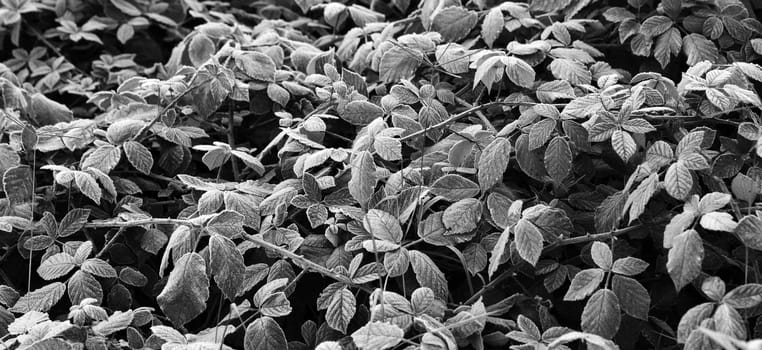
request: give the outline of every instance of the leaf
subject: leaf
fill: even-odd
[[[510,155],[512,148],[510,142],[507,138],[497,137],[481,152],[477,168],[478,170],[478,180],[482,190],[486,190],[490,188],[500,181],[509,163]]]
[[[466,262],[466,267],[471,274],[474,275],[486,268],[488,263],[488,257],[487,252],[481,244],[473,243],[467,245],[463,252],[464,261]]]
[[[503,29],[505,21],[502,11],[498,5],[490,10],[484,18],[482,25],[481,34],[482,38],[488,47],[492,47],[494,42],[499,36]]]
[[[658,15],[650,16],[644,20],[641,25],[640,32],[645,35],[651,37],[655,37],[665,32],[671,28],[674,23],[669,17]]]
[[[625,206],[625,208],[629,208],[629,219],[628,223],[631,223],[637,219],[645,210],[647,204],[659,188],[659,177],[658,173],[654,172],[649,177],[642,181],[639,185],[630,195],[627,199]]]
[[[128,141],[123,144],[125,154],[128,160],[137,170],[146,175],[150,174],[154,161],[153,156],[147,148],[141,144],[135,141]]]
[[[239,51],[234,56],[236,67],[247,76],[254,79],[267,82],[274,82],[276,67],[272,59],[267,55],[257,51]]]
[[[131,310],[124,312],[120,311],[116,311],[104,321],[100,322],[92,327],[92,331],[97,335],[104,336],[110,335],[114,333],[119,331],[124,330],[132,323],[135,316],[134,312]]]
[[[624,210],[628,196],[626,192],[620,191],[612,194],[605,199],[595,210],[595,225],[596,231],[600,233],[607,232],[614,230],[618,227],[624,212]]]
[[[40,288],[30,292],[20,297],[18,301],[8,310],[15,313],[26,313],[32,311],[46,312],[59,301],[66,291],[66,286],[60,282],[55,282],[46,285]]]
[[[188,343],[187,342],[186,338],[179,332],[171,327],[165,326],[159,325],[161,326],[153,326],[150,328],[152,333],[161,339],[168,343],[184,344]]]
[[[548,346],[552,349],[561,348],[559,345],[579,340],[581,340],[602,350],[619,350],[619,348],[613,341],[605,339],[597,335],[588,333],[572,331],[561,336],[552,341]]]
[[[736,229],[737,223],[733,220],[733,216],[731,214],[724,212],[712,212],[703,215],[700,220],[701,226],[706,229],[715,231],[732,232]]]
[[[211,233],[224,236],[231,239],[244,232],[243,226],[244,222],[244,216],[236,211],[226,210],[217,214],[208,221],[205,227]]]
[[[536,150],[540,148],[545,145],[548,140],[555,129],[556,125],[556,121],[552,119],[548,118],[547,119],[543,119],[536,123],[531,126],[529,134],[529,150]]]
[[[710,41],[707,38],[700,34],[693,33],[683,37],[683,43],[682,48],[687,57],[687,64],[692,66],[702,61],[716,62],[719,55],[717,47]]]
[[[64,276],[73,270],[77,265],[76,259],[67,253],[59,253],[49,257],[42,262],[37,269],[37,272],[40,277],[46,280],[52,280]]]
[[[102,195],[102,191],[93,176],[87,173],[79,171],[73,171],[74,179],[77,186],[83,194],[92,200],[96,203],[100,203],[100,200]]]
[[[696,230],[688,230],[676,236],[672,241],[672,247],[668,252],[667,269],[678,291],[691,282],[700,275],[704,252],[703,243],[701,238]]]
[[[32,200],[32,195],[34,190],[32,180],[32,175],[31,168],[27,165],[20,165],[7,169],[3,174],[3,190],[11,204],[15,204],[28,202]]]
[[[377,105],[367,101],[359,100],[350,102],[346,105],[344,111],[340,116],[345,120],[354,125],[362,126],[367,125],[374,120],[383,116],[384,114],[383,110]]]
[[[637,146],[634,140],[630,134],[624,131],[617,130],[612,133],[611,139],[611,143],[614,150],[625,163],[634,155],[637,149]]]
[[[91,210],[89,209],[75,208],[68,212],[61,221],[58,226],[57,231],[57,236],[62,237],[67,237],[77,232],[84,227],[90,214]]]
[[[744,319],[739,312],[727,304],[720,304],[715,311],[712,318],[714,321],[714,327],[718,332],[729,335],[736,339],[747,339],[747,328]]]
[[[522,258],[533,266],[535,266],[539,260],[543,247],[543,235],[533,223],[525,219],[520,219],[516,225],[515,230],[515,236],[516,248],[519,254]]]
[[[425,253],[411,249],[408,253],[411,265],[415,274],[416,279],[421,286],[431,288],[439,299],[446,299],[449,293],[447,283],[445,276],[432,260]]]
[[[119,148],[109,144],[100,146],[90,153],[86,155],[80,164],[80,168],[84,170],[90,167],[96,168],[107,174],[118,164],[121,157],[121,151]]]
[[[693,179],[689,169],[680,161],[674,163],[668,168],[664,180],[664,185],[667,192],[669,194],[674,198],[680,200],[684,199],[689,193],[693,185]]]
[[[437,179],[430,187],[430,192],[435,195],[441,196],[450,201],[455,202],[467,198],[473,197],[479,194],[479,185],[457,174],[447,174]]]
[[[762,285],[753,283],[749,283],[737,287],[723,296],[722,302],[736,309],[743,309],[755,307],[762,302]]]
[[[592,244],[591,251],[591,257],[596,265],[605,271],[609,271],[611,268],[613,259],[611,250],[608,245],[597,241]]]
[[[97,300],[99,302],[103,300],[103,289],[98,281],[90,274],[84,271],[80,270],[70,277],[68,282],[69,300],[75,305],[80,303],[84,300],[90,298]]]
[[[602,269],[596,268],[592,268],[583,270],[577,273],[572,280],[569,288],[564,297],[564,301],[571,301],[582,300],[597,290],[603,280],[605,273]]]
[[[224,295],[231,301],[235,300],[238,291],[242,285],[246,268],[243,257],[236,247],[235,243],[228,237],[221,235],[213,235],[209,241],[209,256],[210,254],[209,272]]]
[[[734,230],[734,232],[745,246],[757,250],[762,250],[762,219],[756,216],[748,215],[741,219]]]
[[[207,60],[213,56],[216,50],[215,45],[210,37],[202,33],[194,34],[188,44],[188,57],[193,65],[193,66],[198,67],[204,64]]]
[[[682,38],[678,29],[673,27],[658,37],[655,43],[654,50],[654,57],[660,64],[662,68],[665,68],[670,61],[672,56],[677,55],[682,47]]]
[[[326,314],[326,321],[330,327],[345,334],[347,327],[355,313],[356,309],[354,294],[345,287],[344,287],[334,292],[330,299]]]
[[[519,86],[527,88],[531,88],[535,79],[535,71],[530,65],[523,60],[512,56],[502,58],[502,61],[505,66],[505,72],[511,82]]]
[[[466,198],[454,203],[445,209],[442,221],[445,227],[448,231],[444,235],[467,233],[476,229],[481,218],[482,210],[482,203],[480,200],[473,198]]]
[[[83,263],[81,267],[82,271],[84,271],[96,276],[104,278],[113,278],[118,276],[115,270],[110,264],[105,261],[98,258],[92,258],[87,260]]]
[[[157,297],[157,302],[162,310],[172,322],[178,325],[184,325],[202,313],[206,308],[206,303],[209,297],[209,282],[206,272],[206,264],[203,258],[197,253],[186,253],[177,260],[162,291]]]
[[[374,139],[374,148],[377,154],[383,159],[389,161],[398,161],[402,159],[402,145],[400,140],[390,137],[377,135]]]
[[[627,277],[615,275],[612,280],[612,288],[618,299],[620,301],[622,310],[627,314],[635,318],[643,320],[647,320],[650,306],[650,296],[648,292],[639,282],[634,279]]]
[[[475,11],[471,11],[459,6],[451,6],[443,9],[435,14],[432,20],[432,29],[438,32],[442,35],[442,39],[447,42],[457,42],[466,37],[472,29],[476,26],[478,20],[478,16]]]
[[[375,239],[379,239],[398,244],[400,243],[403,237],[403,232],[398,219],[386,212],[378,209],[370,209],[363,219],[363,226],[371,235]]]
[[[646,270],[649,264],[642,260],[637,258],[631,257],[627,257],[618,259],[613,263],[612,272],[619,274],[630,276],[636,275],[641,273]]]
[[[281,327],[274,319],[265,316],[257,319],[247,326],[244,337],[244,350],[250,350],[288,349],[288,344],[285,335]]]
[[[555,78],[567,81],[574,85],[589,84],[592,78],[592,75],[588,69],[582,64],[569,59],[559,58],[553,60],[548,66]]]
[[[135,17],[137,16],[141,16],[142,12],[132,4],[126,0],[110,0],[111,4],[112,4],[122,12],[127,15]]]
[[[560,136],[557,136],[549,142],[545,152],[544,164],[550,177],[557,183],[562,183],[563,181],[571,171],[573,156],[567,140]]]
[[[573,99],[576,97],[572,88],[568,81],[562,80],[553,80],[555,81],[546,82],[539,86],[535,92],[539,101],[546,103],[550,103],[558,99]]]
[[[404,334],[403,330],[391,323],[374,321],[367,324],[351,334],[352,339],[357,347],[362,350],[382,350],[392,348],[402,341]]]
[[[365,205],[368,201],[374,192],[377,180],[375,176],[376,167],[371,154],[367,151],[363,151],[356,156],[352,162],[351,177],[348,186],[350,193],[360,204]]]
[[[698,328],[702,321],[711,316],[714,309],[714,303],[703,303],[693,307],[683,314],[678,324],[677,337],[677,343],[685,343],[692,332]]]
[[[388,83],[411,77],[415,72],[420,64],[423,60],[423,53],[419,50],[411,49],[407,50],[400,47],[393,47],[385,52],[382,56],[379,65],[378,70],[381,80]]]
[[[599,335],[602,337],[609,339],[613,338],[619,328],[621,318],[619,301],[616,295],[610,289],[600,289],[587,302],[582,313],[581,320],[581,327],[583,331]]]
[[[437,46],[436,55],[437,62],[447,71],[454,74],[459,74],[468,72],[469,60],[470,54],[462,45],[450,42],[449,43]]]
[[[73,349],[72,345],[64,339],[58,338],[47,338],[36,342],[25,348],[25,349],[30,350],[68,350]]]

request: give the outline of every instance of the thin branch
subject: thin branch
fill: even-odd
[[[529,102],[490,102],[482,105],[474,106],[454,115],[443,121],[427,128],[410,134],[400,138],[400,141],[406,141],[408,140],[424,134],[432,130],[443,127],[453,122],[482,110],[497,106],[531,106],[536,105],[539,103]]]
[[[199,227],[199,225],[187,220],[166,218],[149,218],[151,219],[146,219],[127,221],[122,222],[116,221],[106,221],[86,223],[84,227],[87,228],[98,228],[131,227],[151,225],[182,225],[194,227]]]
[[[103,256],[115,243],[122,235],[127,228],[127,226],[123,226],[118,229],[118,230],[114,235],[104,246],[96,255],[95,258],[99,258]]]
[[[352,285],[370,294],[374,291],[366,286],[352,283],[348,277],[339,274],[302,256],[294,253],[286,249],[269,242],[257,236],[253,235],[243,234],[242,236],[246,239],[258,245],[274,251],[280,255],[291,259],[299,266],[304,269],[316,272],[340,282]]]
[[[62,57],[65,61],[73,66],[75,71],[81,74],[86,76],[90,76],[89,74],[78,67],[74,64],[61,52],[59,48],[54,45],[48,40],[33,26],[28,23],[22,17],[22,24],[26,25],[27,29],[29,29],[35,37],[39,40],[47,47],[53,51],[58,57]]]
[[[547,246],[543,250],[543,254],[547,253],[560,247],[564,246],[587,243],[587,242],[607,240],[617,236],[629,233],[643,227],[643,225],[636,225],[626,228],[620,229],[605,233],[593,234],[589,234],[584,236],[574,237],[563,239]],[[502,272],[464,302],[464,305],[471,304],[477,300],[486,292],[496,287],[505,280],[511,278],[515,274],[517,267],[516,265],[512,265]]]
[[[269,242],[257,236],[243,233],[243,238],[263,247],[273,251],[284,257],[292,259],[296,264],[304,269],[310,270],[316,272],[340,282],[355,286],[364,291],[371,293],[374,291],[369,287],[353,283],[348,277],[339,274],[302,256],[296,254],[286,249]],[[102,222],[92,222],[85,224],[85,228],[103,228],[118,227],[123,229],[129,227],[152,225],[183,225],[193,227],[198,227],[202,226],[189,220],[165,218],[151,218],[147,219],[119,222],[114,222],[110,221]],[[118,232],[112,240],[116,239],[119,234]]]
[[[494,132],[497,132],[497,130],[491,123],[484,113],[480,110],[478,110],[474,112],[480,119],[482,123],[483,123],[487,130]],[[473,108],[474,106],[470,103],[461,98],[456,96],[455,101],[459,103],[461,105],[467,108]]]
[[[189,93],[199,87],[208,83],[212,80],[211,78],[204,81],[196,85],[192,85],[196,78],[199,71],[196,71],[190,80],[188,88],[180,94],[174,98],[163,108],[159,112],[150,122],[142,127],[131,139],[132,142],[137,140],[154,125],[155,125],[168,110],[174,107],[177,102]]]
[[[547,246],[543,250],[543,254],[563,246],[582,244],[594,241],[602,241],[632,232],[643,227],[643,225],[636,225],[604,233],[590,234],[582,236],[568,238],[558,241]]]

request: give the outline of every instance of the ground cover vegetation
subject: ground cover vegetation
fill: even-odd
[[[101,0],[0,0],[0,171],[2,186],[0,207],[0,340],[7,349],[504,349],[762,349],[762,303],[762,162],[761,84],[762,12],[757,2],[733,0],[531,0],[527,3],[490,0],[295,1]]]

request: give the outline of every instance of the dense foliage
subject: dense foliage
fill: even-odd
[[[4,196],[0,200],[0,334],[5,348],[14,349],[491,349],[762,349],[762,321],[762,169],[761,68],[762,28],[753,0],[531,0],[527,3],[492,0],[293,1],[105,0],[0,0],[0,171]]]

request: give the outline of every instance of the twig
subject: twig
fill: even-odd
[[[190,86],[184,91],[180,94],[174,98],[163,108],[159,112],[151,121],[140,129],[131,139],[132,142],[137,140],[154,125],[155,125],[168,110],[174,107],[177,102],[186,95],[197,88],[211,81],[211,78],[206,80],[205,81],[195,85],[192,85],[196,78],[198,73],[197,70],[192,77],[189,83]]]
[[[497,130],[491,123],[484,113],[480,110],[478,110],[474,112],[477,115],[488,130],[493,132],[497,132]],[[467,108],[473,108],[473,104],[469,103],[461,98],[456,96],[455,101],[459,103],[461,105]]]
[[[547,246],[543,250],[543,254],[547,253],[553,250],[563,246],[585,243],[593,241],[598,241],[610,239],[617,236],[629,233],[643,227],[643,225],[637,225],[609,232],[582,236],[563,239]],[[488,291],[494,288],[505,280],[511,278],[514,274],[516,270],[516,265],[513,265],[501,273],[469,298],[464,304],[471,304],[477,300],[481,296]]]
[[[22,18],[22,23],[26,25],[26,26],[38,40],[40,40],[43,44],[54,52],[58,57],[62,57],[65,61],[73,66],[75,71],[86,76],[90,75],[84,71],[71,62],[60,50],[59,48],[54,45],[48,40],[33,26],[28,23]]]
[[[103,228],[126,227],[130,227],[150,225],[182,225],[194,227],[198,227],[201,226],[188,220],[165,218],[152,218],[148,219],[136,220],[122,222],[114,221],[92,222],[86,223],[84,227],[89,228]]]
[[[99,258],[105,254],[108,250],[122,235],[127,228],[127,226],[121,226],[114,235],[104,246],[96,255],[95,258]]]
[[[280,255],[291,259],[298,265],[304,269],[311,270],[333,279],[337,281],[355,286],[370,294],[374,291],[369,287],[352,283],[348,277],[339,274],[302,256],[296,254],[288,250],[267,241],[257,236],[253,235],[243,234],[244,238],[258,245],[274,251]]]
[[[632,232],[643,227],[643,225],[637,225],[608,232],[595,234],[589,234],[582,236],[568,238],[558,241],[547,246],[543,249],[543,253],[546,253],[560,247],[569,245],[582,244],[594,241],[601,241]]]
[[[458,120],[471,114],[495,106],[531,106],[536,105],[539,103],[531,102],[490,102],[485,104],[471,107],[466,110],[452,116],[441,122],[422,130],[420,130],[400,138],[400,141],[406,141],[408,140],[424,134],[432,130],[446,126],[448,124]]]
[[[257,236],[246,234],[241,235],[246,239],[258,245],[274,251],[280,255],[291,259],[301,267],[316,272],[340,282],[355,286],[369,293],[374,292],[371,288],[353,283],[349,278],[332,271],[325,267],[292,252],[286,249],[269,242]],[[92,222],[85,224],[85,228],[99,228],[118,227],[122,228],[149,225],[182,225],[194,227],[202,226],[189,220],[165,218],[151,218],[147,219],[119,222]],[[112,241],[117,237],[115,236]]]

